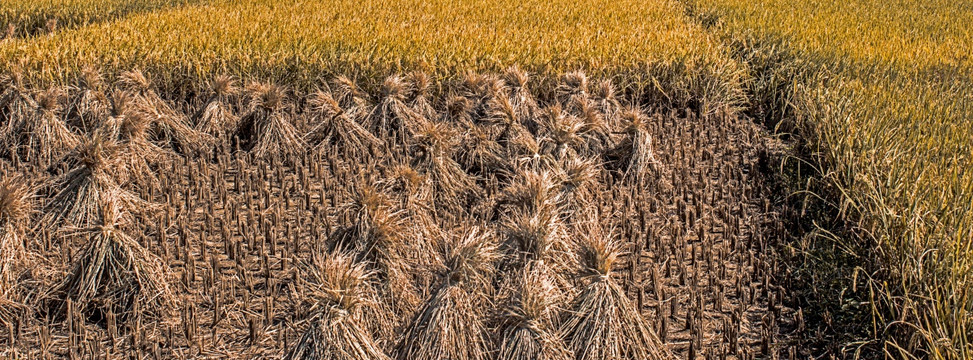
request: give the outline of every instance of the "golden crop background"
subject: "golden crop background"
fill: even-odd
[[[694,5],[713,23],[719,23],[725,33],[781,41],[808,67],[815,69],[806,83],[792,88],[795,114],[813,135],[818,161],[841,197],[839,207],[860,221],[866,236],[874,240],[884,283],[879,283],[871,300],[882,309],[875,310],[874,328],[878,334],[906,328],[915,335],[906,339],[894,339],[884,348],[893,357],[905,357],[911,348],[932,358],[968,358],[973,355],[973,296],[971,292],[973,269],[973,175],[969,170],[973,165],[973,68],[970,57],[973,32],[965,19],[973,16],[973,9],[963,2],[943,1],[767,1],[703,0]]]
[[[212,1],[162,9],[156,0],[117,0],[96,3],[89,0],[60,0],[59,22],[87,25],[33,38],[0,40],[0,72],[20,72],[33,84],[72,83],[84,66],[93,65],[113,73],[134,68],[146,70],[161,88],[174,89],[227,73],[250,79],[268,79],[294,86],[312,86],[335,75],[352,75],[362,79],[382,79],[390,73],[419,68],[441,77],[466,71],[499,70],[514,63],[536,72],[558,74],[581,67],[591,74],[614,76],[619,83],[636,84],[679,106],[700,100],[705,112],[723,105],[743,105],[742,92],[759,85],[765,75],[728,52],[725,40],[753,38],[779,42],[796,58],[788,66],[805,77],[785,77],[786,88],[763,88],[788,92],[787,101],[776,105],[790,107],[816,152],[812,156],[840,197],[837,206],[873,239],[882,270],[875,274],[875,333],[894,328],[914,329],[912,338],[892,340],[885,348],[892,356],[903,357],[898,348],[936,358],[967,358],[973,355],[973,294],[970,290],[973,271],[973,174],[973,85],[973,32],[963,19],[973,18],[973,9],[962,2],[935,0],[925,2],[861,0],[757,0],[635,1],[519,1],[466,2],[457,0],[337,1],[310,0],[286,3],[263,0]],[[18,24],[47,22],[53,1],[3,0],[0,19],[16,18]],[[684,9],[687,3],[703,21],[692,21]],[[714,32],[704,26],[710,19],[718,26]]]
[[[1,0],[0,5],[0,39],[7,37],[23,37],[64,28],[71,28],[91,23],[106,21],[125,16],[131,13],[150,11],[170,6],[175,6],[188,3],[192,0],[104,0],[100,1],[80,0]]]
[[[0,47],[0,65],[19,64],[31,78],[46,82],[69,79],[84,65],[96,64],[108,69],[142,68],[167,84],[185,84],[220,73],[270,79],[289,84],[312,84],[329,75],[340,74],[379,79],[399,69],[421,68],[434,75],[454,74],[469,70],[500,70],[513,63],[536,72],[559,73],[580,68],[597,75],[612,72],[648,73],[645,82],[653,81],[670,100],[702,97],[723,102],[736,100],[734,90],[739,79],[739,67],[722,51],[719,42],[700,27],[686,20],[678,3],[667,1],[514,1],[468,2],[449,0],[426,1],[408,0],[388,3],[352,1],[307,1],[288,3],[261,0],[255,1],[222,1],[133,15],[118,21],[89,26],[40,39],[11,41]]]

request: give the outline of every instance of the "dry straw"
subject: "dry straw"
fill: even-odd
[[[585,283],[574,301],[570,312],[562,327],[569,346],[574,352],[577,360],[614,359],[670,359],[671,355],[648,324],[634,304],[630,301],[621,286],[611,277],[621,253],[621,244],[609,234],[602,233],[594,219],[582,226],[579,255],[584,270],[580,272]]]
[[[3,179],[0,179],[0,323],[9,324],[22,309],[16,289],[19,272],[25,270],[28,265],[29,257],[27,250],[25,234],[28,229],[27,221],[33,213],[32,190],[23,178],[2,172]]]
[[[339,148],[351,157],[362,158],[366,155],[376,155],[379,149],[384,148],[384,142],[363,126],[357,122],[355,114],[346,112],[330,92],[325,90],[319,90],[313,94],[308,101],[311,112],[313,127],[304,138],[308,143],[313,144],[322,151],[328,151],[335,147]]]
[[[249,108],[247,114],[243,116],[235,135],[245,150],[252,151],[255,156],[260,157],[274,156],[281,154],[288,156],[298,154],[305,151],[306,145],[292,121],[291,107],[288,101],[285,89],[273,84],[263,83],[255,83],[247,86],[247,94],[249,98]]]
[[[558,306],[565,296],[550,279],[551,269],[542,262],[535,262],[521,270],[519,276],[513,276],[512,294],[507,302],[503,316],[503,329],[500,336],[498,360],[569,360],[575,358],[562,339],[557,327],[559,312]]]
[[[124,211],[145,210],[151,207],[136,195],[122,188],[114,178],[114,174],[128,174],[129,170],[125,165],[119,144],[102,131],[97,131],[87,138],[68,156],[73,167],[58,179],[57,186],[58,191],[45,205],[45,214],[41,222],[44,227],[55,227],[63,225],[71,225],[79,227],[89,227],[99,224],[99,207],[110,202]]]
[[[489,343],[484,314],[486,298],[483,293],[484,288],[489,285],[494,269],[494,263],[500,257],[491,235],[474,228],[465,234],[446,243],[441,264],[443,271],[439,286],[418,312],[398,345],[398,359],[421,360],[446,359],[461,360],[485,360],[490,358]]]
[[[296,345],[286,354],[285,359],[357,360],[378,360],[389,359],[374,339],[369,329],[375,326],[389,326],[385,324],[369,325],[375,321],[375,312],[379,310],[375,298],[377,294],[373,288],[374,273],[368,270],[364,262],[355,262],[353,255],[336,252],[331,254],[313,259],[308,269],[307,280],[311,287],[311,295],[315,300],[312,310],[313,314],[309,327]]]
[[[74,266],[65,280],[55,291],[58,298],[56,314],[60,316],[68,310],[68,302],[76,304],[78,311],[94,311],[109,312],[124,316],[139,302],[139,308],[157,312],[162,316],[172,304],[172,294],[168,284],[168,273],[162,261],[124,231],[125,217],[115,201],[105,201],[100,203],[100,220],[95,226],[77,231],[73,235],[87,237],[87,242],[74,261]]]
[[[195,129],[202,133],[212,135],[221,140],[226,141],[229,134],[232,134],[236,128],[240,119],[234,112],[232,106],[232,101],[233,97],[239,94],[240,90],[236,80],[232,77],[223,75],[214,78],[210,86],[210,95],[201,108],[193,118],[195,123]]]

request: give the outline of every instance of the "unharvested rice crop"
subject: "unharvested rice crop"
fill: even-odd
[[[113,20],[134,13],[151,11],[171,6],[176,6],[192,2],[192,0],[107,0],[99,1],[77,0],[2,0],[0,4],[0,40],[31,36],[46,33],[51,33],[61,29],[72,28],[94,23]]]
[[[759,83],[788,101],[788,116],[797,121],[808,140],[808,146],[834,207],[861,228],[855,234],[843,233],[842,247],[868,266],[845,286],[871,290],[843,303],[871,302],[869,333],[862,338],[893,357],[926,356],[933,358],[959,359],[973,357],[973,303],[970,288],[973,265],[969,239],[973,236],[973,175],[967,170],[973,167],[973,84],[973,65],[970,58],[973,32],[963,19],[973,15],[967,3],[943,1],[917,3],[862,0],[805,2],[797,1],[703,1],[692,7],[699,17],[745,46],[754,62],[773,68]],[[867,245],[856,245],[855,237],[864,239]]]

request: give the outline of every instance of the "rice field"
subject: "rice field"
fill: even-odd
[[[816,159],[835,195],[834,205],[861,226],[862,237],[873,244],[874,254],[861,254],[860,261],[879,263],[868,274],[872,281],[862,279],[860,285],[878,288],[867,300],[875,303],[872,334],[881,349],[892,357],[922,356],[947,359],[963,359],[973,355],[970,280],[973,273],[969,240],[973,234],[973,177],[967,169],[973,167],[973,97],[971,51],[973,32],[965,22],[955,20],[971,16],[971,9],[961,2],[935,1],[916,3],[861,0],[837,2],[763,1],[697,1],[696,11],[716,22],[726,37],[750,36],[770,42],[782,41],[804,67],[818,69],[790,91],[795,115],[810,136]]]
[[[971,158],[970,32],[954,17],[971,12],[961,4],[854,1],[778,2],[627,0],[461,2],[456,0],[329,1],[3,0],[0,18],[9,30],[0,47],[0,358],[251,358],[318,359],[549,359],[965,358],[970,349],[969,240],[973,236]]]
[[[31,81],[71,83],[86,64],[101,67],[111,74],[136,68],[155,74],[155,81],[165,88],[186,88],[223,74],[262,79],[308,88],[327,78],[341,75],[378,82],[391,73],[419,69],[435,76],[460,75],[467,71],[500,71],[513,64],[530,71],[555,76],[566,71],[582,69],[591,74],[615,74],[622,85],[634,83],[658,92],[675,102],[688,102],[690,98],[705,98],[718,105],[739,101],[734,84],[740,80],[741,69],[725,55],[717,39],[685,19],[679,4],[667,1],[587,1],[583,2],[497,1],[486,3],[466,3],[455,1],[396,1],[379,7],[356,1],[303,2],[287,3],[260,0],[212,2],[137,14],[118,21],[91,26],[45,38],[10,42],[0,48],[0,64],[19,66]],[[550,29],[539,35],[534,29]]]
[[[52,33],[60,29],[73,28],[93,23],[108,21],[123,17],[132,13],[151,11],[171,6],[176,6],[192,2],[192,0],[107,0],[99,1],[77,0],[2,0],[0,6],[0,39],[27,37],[48,33]]]

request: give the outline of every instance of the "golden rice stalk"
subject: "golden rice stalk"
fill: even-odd
[[[465,235],[447,243],[441,261],[444,271],[440,285],[433,295],[421,308],[398,345],[398,359],[421,360],[443,359],[460,360],[484,360],[489,358],[488,339],[484,323],[484,313],[486,297],[481,294],[483,288],[488,286],[494,271],[494,262],[499,258],[496,245],[491,241],[489,233],[483,233],[474,228]]]
[[[101,131],[97,131],[82,142],[68,157],[73,164],[73,168],[61,177],[57,184],[58,191],[44,207],[45,214],[41,221],[42,226],[53,227],[64,225],[71,225],[79,227],[89,227],[100,223],[98,218],[100,206],[107,203],[113,203],[126,211],[150,206],[136,195],[121,188],[112,174],[122,174],[126,177],[129,171],[125,166],[123,154],[120,153],[120,146]]]
[[[356,121],[354,115],[345,112],[329,91],[320,90],[314,94],[308,102],[311,110],[312,121],[318,122],[305,137],[307,143],[314,143],[317,148],[327,145],[339,147],[355,158],[362,158],[367,154],[375,155],[378,149],[384,146],[383,142]]]
[[[210,88],[211,94],[198,113],[194,117],[196,130],[206,134],[212,135],[219,139],[225,139],[226,135],[232,133],[237,126],[240,119],[237,115],[233,113],[232,107],[231,98],[239,93],[240,90],[235,79],[229,76],[223,75],[215,78],[212,82]]]
[[[418,113],[423,118],[432,120],[438,118],[438,113],[432,105],[431,98],[433,95],[433,83],[431,77],[424,72],[418,71],[410,73],[407,78],[412,90],[412,99],[409,104],[411,109]]]
[[[364,263],[355,263],[352,254],[333,253],[322,257],[313,257],[306,275],[310,289],[311,297],[315,299],[312,309],[313,316],[309,327],[296,345],[285,355],[284,359],[368,360],[383,360],[389,358],[376,343],[369,329],[368,321],[373,321],[381,310],[374,299],[376,295],[371,283],[374,274],[368,270]],[[378,326],[389,326],[387,323]]]
[[[84,67],[81,72],[81,79],[80,92],[72,102],[72,108],[70,112],[73,119],[78,122],[73,124],[85,131],[90,131],[99,126],[102,121],[110,116],[112,104],[107,94],[107,86],[101,74],[95,69],[91,67]]]
[[[24,123],[22,146],[24,146],[29,159],[35,159],[44,167],[58,161],[67,153],[76,147],[79,143],[77,135],[70,131],[59,115],[61,109],[60,102],[64,92],[57,88],[52,88],[37,95],[36,108],[30,112]]]
[[[416,133],[430,121],[414,110],[406,103],[408,96],[413,90],[403,78],[397,75],[391,75],[382,83],[379,103],[371,110],[368,116],[370,130],[381,138],[399,145],[407,144]]]
[[[236,135],[244,149],[252,152],[258,157],[276,156],[281,154],[291,156],[303,153],[306,147],[302,138],[289,118],[290,113],[284,89],[272,84],[260,83],[251,84],[247,89],[250,97],[250,110],[241,120]]]
[[[74,261],[74,266],[65,280],[57,289],[57,314],[63,314],[67,309],[68,300],[72,301],[79,306],[79,311],[97,310],[102,311],[109,310],[116,314],[126,315],[138,301],[139,308],[163,314],[172,304],[172,295],[168,283],[168,273],[162,261],[122,230],[124,215],[113,200],[99,204],[101,219],[95,226],[80,230],[75,235],[87,236],[87,243]]]
[[[615,149],[618,158],[622,159],[626,175],[641,181],[650,170],[658,170],[661,166],[655,155],[654,145],[646,116],[637,108],[631,108],[623,111],[620,115],[625,136]]]
[[[464,208],[468,199],[476,193],[477,188],[474,179],[464,171],[462,167],[454,160],[452,156],[458,144],[456,142],[458,138],[453,130],[446,124],[435,122],[427,122],[421,126],[416,136],[412,152],[414,156],[412,166],[421,174],[427,177],[427,184],[432,188],[438,204],[450,209],[457,209]]]
[[[543,152],[549,154],[555,159],[561,159],[576,156],[579,150],[585,143],[582,133],[585,125],[580,119],[564,111],[558,103],[542,110],[541,120],[540,143]]]
[[[560,82],[557,86],[555,90],[556,95],[562,102],[566,102],[573,97],[582,97],[586,98],[588,95],[588,76],[582,71],[578,70],[567,73],[563,75]]]
[[[515,276],[512,288],[504,313],[498,360],[573,360],[573,355],[564,342],[557,329],[558,307],[564,297],[554,282],[550,280],[550,268],[541,263],[533,263],[520,271],[520,276]]]
[[[136,70],[121,73],[119,83],[122,88],[130,94],[131,110],[151,122],[151,132],[156,142],[166,145],[171,145],[176,151],[185,152],[195,152],[208,149],[215,141],[209,134],[200,132],[191,127],[188,117],[175,109],[154,91],[150,82],[141,71]]]
[[[609,235],[601,233],[597,225],[583,229],[579,254],[584,268],[581,273],[587,283],[573,301],[572,311],[562,326],[569,348],[573,350],[577,360],[612,359],[668,359],[672,357],[623,290],[612,277],[612,272],[620,255],[621,244]]]
[[[3,173],[3,177],[0,181],[0,302],[10,301],[18,270],[26,264],[27,258],[26,247],[24,241],[24,231],[28,226],[27,221],[33,212],[32,190],[21,177]],[[7,320],[1,313],[0,320]]]

